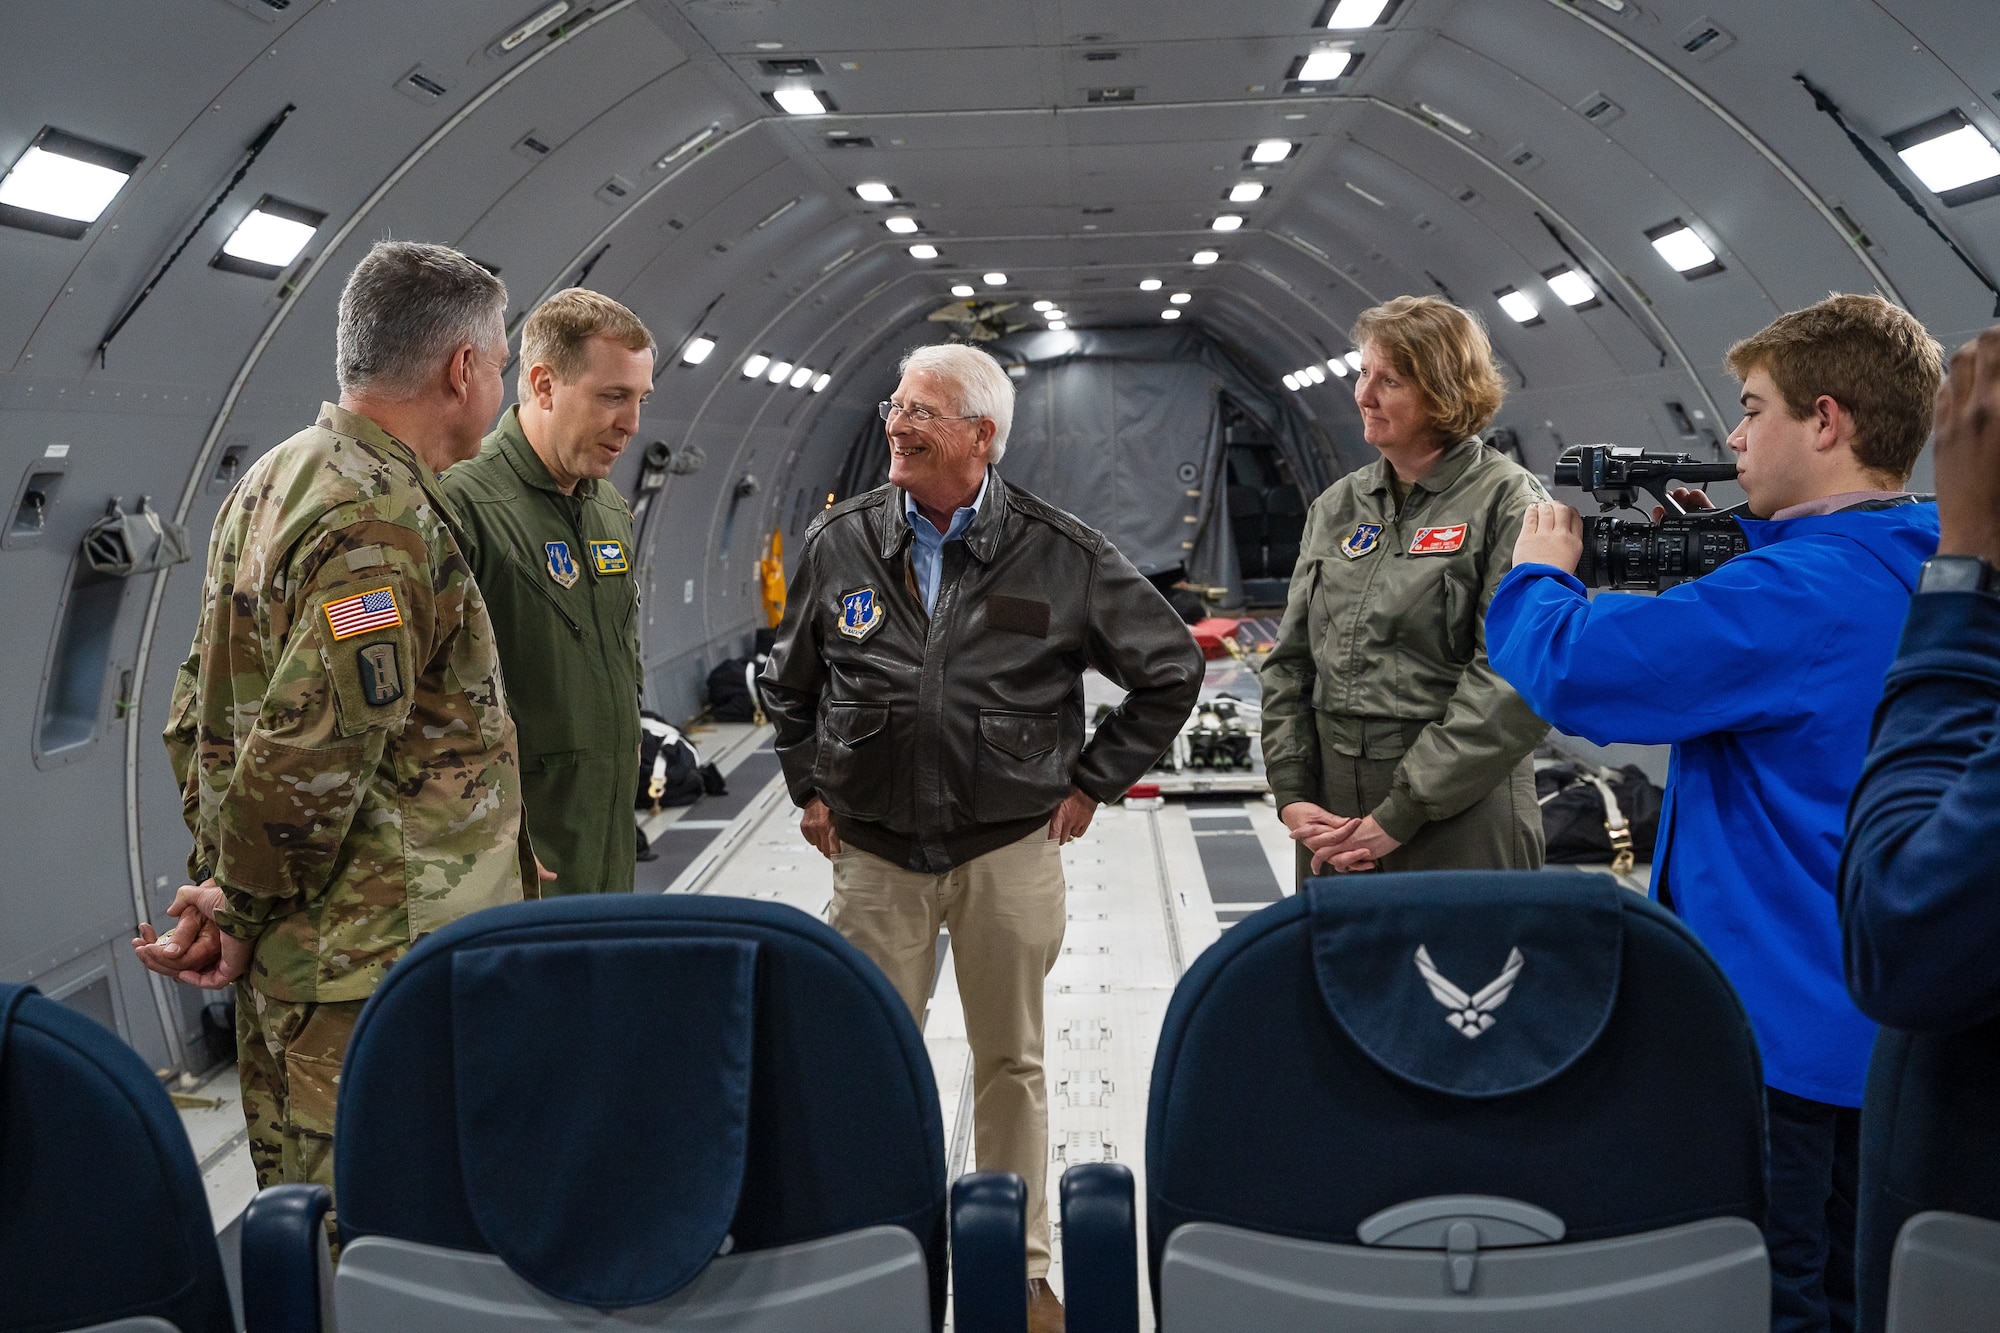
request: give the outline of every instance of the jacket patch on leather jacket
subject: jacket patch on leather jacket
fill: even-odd
[[[1017,632],[1041,638],[1047,638],[1050,620],[1050,604],[1044,601],[994,594],[985,599],[986,622],[989,628]]]
[[[1467,524],[1421,528],[1416,533],[1408,552],[1413,555],[1438,554],[1455,552],[1463,546],[1467,532]]]
[[[844,594],[841,599],[841,611],[839,633],[858,642],[864,640],[877,629],[885,618],[885,613],[875,589],[869,587]]]

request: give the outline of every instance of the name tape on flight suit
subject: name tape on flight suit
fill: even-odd
[[[1421,528],[1416,532],[1408,553],[1415,555],[1440,554],[1458,551],[1463,546],[1467,531],[1467,524]]]
[[[629,564],[622,542],[615,540],[593,540],[588,545],[595,572],[601,576],[628,573]]]

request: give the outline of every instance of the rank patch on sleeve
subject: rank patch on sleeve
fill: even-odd
[[[1465,523],[1448,526],[1420,528],[1416,533],[1408,552],[1413,555],[1442,554],[1458,551],[1463,546],[1467,531]]]
[[[603,540],[589,542],[589,549],[595,572],[601,576],[628,573],[629,564],[622,542],[615,540]]]
[[[392,588],[385,587],[326,604],[324,609],[333,640],[338,641],[361,634],[402,625],[403,621]]]

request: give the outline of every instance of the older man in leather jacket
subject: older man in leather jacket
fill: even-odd
[[[1000,478],[996,470],[1012,418],[1013,386],[993,358],[971,347],[945,344],[911,352],[894,397],[882,405],[891,449],[890,484],[832,507],[809,527],[762,687],[791,796],[803,810],[802,833],[833,862],[832,924],[882,968],[919,1021],[932,988],[937,930],[947,926],[975,1064],[974,1136],[979,1169],[1018,1171],[1028,1186],[1030,1329],[1061,1328],[1061,1308],[1048,1288],[1047,1123],[1043,1057],[1043,980],[1059,956],[1066,915],[1060,845],[1087,830],[1099,802],[1117,799],[1166,749],[1196,702],[1204,664],[1182,620],[1103,535]],[[1083,670],[1089,665],[1130,692],[1084,745]]]

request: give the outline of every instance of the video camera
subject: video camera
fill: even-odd
[[[1583,552],[1576,576],[1588,587],[1658,591],[1706,574],[1748,549],[1747,537],[1731,511],[1688,511],[1670,495],[1670,484],[1735,480],[1738,471],[1735,463],[1699,462],[1688,456],[1600,444],[1571,447],[1557,461],[1552,478],[1557,485],[1577,486],[1593,492],[1604,510],[1638,507],[1638,492],[1648,492],[1666,512],[1658,524],[1598,515],[1583,518]]]

